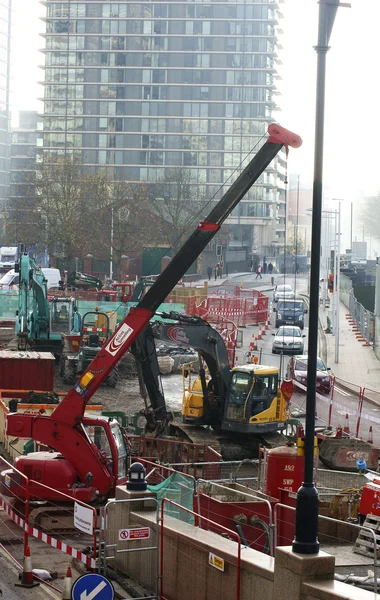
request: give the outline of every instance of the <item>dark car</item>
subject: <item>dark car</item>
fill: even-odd
[[[283,325],[294,325],[300,327],[302,330],[304,327],[304,315],[308,312],[302,299],[279,299],[277,307],[272,310],[276,313],[276,327]]]
[[[307,388],[307,367],[308,355],[297,355],[292,357],[289,361],[287,373],[288,378],[294,380]],[[329,394],[331,390],[331,381],[330,368],[326,367],[325,363],[318,357],[317,360],[317,390],[322,393]]]

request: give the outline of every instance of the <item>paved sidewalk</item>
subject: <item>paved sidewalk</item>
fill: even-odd
[[[252,277],[253,273],[249,272],[243,272],[241,273],[232,273],[228,276],[224,275],[222,277],[215,280],[214,275],[210,281],[207,279],[202,279],[195,281],[185,283],[185,287],[203,287],[205,281],[207,281],[209,288],[219,287],[225,285],[244,285],[245,279],[247,276]],[[254,288],[266,288],[260,291],[265,291],[273,289],[274,287],[271,283],[271,275],[267,274],[263,274],[262,279],[253,279],[253,283],[250,278],[250,283],[254,285]]]
[[[340,307],[340,326],[339,355],[339,364],[335,363],[335,337],[331,334],[325,334],[327,349],[327,362],[334,375],[347,381],[362,387],[367,387],[380,391],[380,363],[371,347],[364,347],[362,342],[358,342],[346,317],[347,309],[341,302]],[[328,312],[320,309],[320,317],[324,330],[326,327],[326,319]]]

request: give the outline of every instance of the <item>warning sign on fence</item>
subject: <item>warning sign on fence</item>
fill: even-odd
[[[93,518],[94,514],[92,510],[75,502],[74,509],[74,526],[81,531],[88,534],[93,535]]]
[[[150,538],[150,527],[141,527],[143,528],[121,529],[119,531],[119,541],[132,541],[137,540],[146,539]]]
[[[210,552],[209,555],[209,565],[210,565],[219,570],[223,572],[224,572],[224,559]]]

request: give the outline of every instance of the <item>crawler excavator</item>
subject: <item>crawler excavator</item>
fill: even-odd
[[[114,495],[116,486],[127,481],[127,443],[123,431],[114,420],[85,416],[86,406],[96,391],[122,357],[148,324],[162,302],[219,230],[221,226],[247,192],[283,147],[299,147],[302,143],[300,137],[272,123],[268,129],[269,137],[220,200],[214,203],[208,217],[199,224],[165,269],[136,306],[132,307],[114,334],[100,351],[51,415],[31,413],[11,413],[7,415],[6,433],[10,436],[33,440],[48,447],[50,451],[33,453],[15,458],[15,468],[30,479],[27,493],[18,472],[12,470],[1,473],[2,490],[7,489],[22,499],[28,493],[29,497],[60,502],[59,490],[86,502],[101,502]],[[166,418],[164,408],[156,413],[157,419]],[[42,489],[40,483],[48,486]]]
[[[57,356],[61,353],[63,346],[62,333],[77,333],[80,328],[80,317],[73,298],[55,297],[49,302],[48,296],[47,281],[43,272],[31,257],[26,253],[22,253],[16,268],[19,272],[19,295],[15,329],[17,340],[17,349],[22,350],[31,349],[42,352],[51,352]]]
[[[133,344],[131,349],[140,367],[142,381],[149,396],[150,404],[144,412],[149,426],[153,429],[159,412],[161,421],[166,408],[160,381],[155,341],[174,343],[181,347],[194,349],[199,355],[199,374],[193,383],[184,390],[182,409],[182,424],[172,420],[169,424],[169,432],[196,443],[206,443],[222,454],[223,458],[256,456],[259,444],[270,446],[281,444],[286,440],[279,432],[285,428],[288,405],[292,393],[293,383],[284,381],[279,388],[279,369],[275,367],[253,364],[230,367],[226,346],[220,334],[206,321],[198,317],[192,317],[174,312],[158,314],[163,319],[151,322]],[[187,379],[190,367],[183,369]],[[208,375],[203,366],[205,362]]]

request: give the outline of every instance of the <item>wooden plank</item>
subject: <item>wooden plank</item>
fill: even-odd
[[[357,540],[355,543],[356,544],[371,547],[372,549],[374,548],[374,544],[373,541],[369,541],[358,539]],[[376,549],[379,550],[380,548],[380,546],[376,545]]]
[[[370,538],[373,542],[374,538],[373,535],[368,531],[361,531],[357,539],[368,538]],[[380,543],[380,535],[375,533],[374,531],[376,541],[379,543]]]

